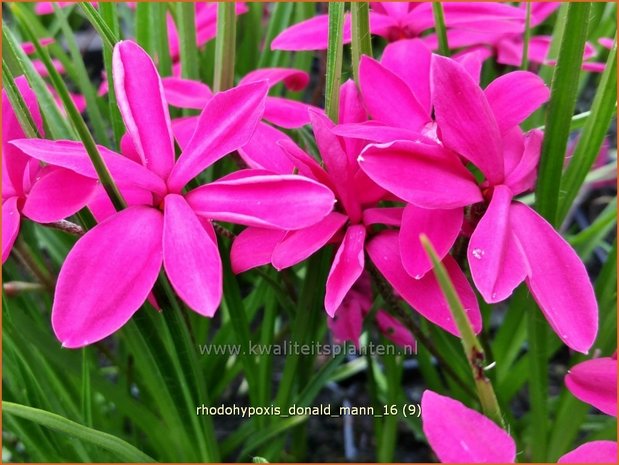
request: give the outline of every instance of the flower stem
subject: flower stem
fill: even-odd
[[[449,56],[449,50],[447,34],[444,15],[444,11],[442,3],[438,1],[433,1],[432,5],[435,22],[435,27],[438,38],[439,46],[439,54],[445,56]]]
[[[520,65],[521,70],[526,70],[528,67],[528,61],[529,45],[531,34],[531,1],[526,2],[526,14],[525,31],[523,41],[523,49],[521,67]]]
[[[235,3],[231,2],[221,2],[218,4],[217,17],[217,31],[215,55],[214,88],[215,93],[232,88],[234,84],[234,79],[236,32],[236,18]]]
[[[503,427],[506,426],[491,382],[485,375],[484,369],[486,360],[483,348],[475,334],[458,295],[445,268],[426,235],[421,235],[420,240],[433,265],[433,269],[443,293],[447,301],[455,322],[460,334],[460,338],[472,372],[478,395],[484,414]]]
[[[344,2],[330,2],[328,9],[329,27],[327,57],[326,88],[325,95],[326,99],[325,104],[325,111],[328,117],[337,123],[339,115],[339,96],[341,80],[343,51]]]
[[[358,73],[360,60],[362,55],[372,56],[372,49],[371,36],[369,24],[369,2],[351,2],[352,32],[352,40],[351,47],[353,74],[356,82],[359,84],[359,77]]]

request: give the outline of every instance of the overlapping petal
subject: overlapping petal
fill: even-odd
[[[52,311],[52,323],[55,334],[66,348],[82,347],[105,338],[123,326],[146,300],[159,274],[162,262],[162,241],[163,219],[161,212],[147,207],[130,207],[99,224],[79,240],[68,255],[59,274]]]
[[[617,358],[603,357],[602,358],[592,359],[578,364],[571,368],[565,378],[565,384],[572,394],[579,399],[595,407],[608,415],[617,417]]]
[[[17,204],[19,198],[15,197],[12,197],[7,199],[3,199],[2,208],[2,264],[6,261],[10,253],[19,231],[20,223],[20,215]]]
[[[253,227],[248,227],[236,236],[231,248],[230,255],[232,269],[235,274],[241,273],[250,269],[270,263],[275,246],[285,237],[286,232],[282,230]]]

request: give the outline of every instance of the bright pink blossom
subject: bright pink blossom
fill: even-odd
[[[310,111],[313,129],[324,167],[290,141],[284,140],[279,143],[300,173],[327,185],[335,192],[340,206],[321,222],[308,228],[282,233],[273,231],[270,238],[265,239],[266,232],[250,228],[244,231],[234,243],[231,255],[234,272],[239,272],[270,262],[278,269],[290,267],[304,260],[328,243],[339,244],[326,284],[325,308],[330,317],[335,315],[349,292],[362,274],[365,267],[365,250],[376,266],[401,296],[426,318],[453,334],[458,332],[435,277],[431,274],[419,280],[411,278],[402,267],[396,230],[388,230],[375,234],[374,225],[379,223],[399,227],[401,220],[401,208],[378,208],[378,203],[386,194],[360,170],[356,158],[363,145],[363,141],[338,137],[333,132],[334,125],[322,112]],[[476,331],[482,327],[476,299],[462,272],[451,257],[445,257],[445,263],[460,292]],[[366,120],[366,114],[360,103],[354,83],[350,81],[342,87],[340,117],[343,122],[360,122]],[[265,248],[253,249],[251,237],[260,237]]]
[[[86,205],[94,192],[96,181],[79,175],[67,169],[50,166],[42,166],[40,162],[29,157],[18,148],[10,144],[11,140],[22,139],[26,136],[4,91],[2,97],[2,262],[4,263],[9,255],[20,228],[20,219],[22,215],[33,221],[40,223],[49,223],[58,221],[74,214]],[[39,131],[43,133],[43,125],[37,102],[37,97],[28,85],[25,77],[21,76],[14,80]]]
[[[52,312],[52,322],[55,333],[65,347],[80,347],[100,340],[122,327],[147,298],[159,274],[162,264],[174,290],[189,307],[204,316],[213,316],[221,300],[222,276],[221,262],[211,219],[267,228],[293,229],[306,227],[321,220],[332,210],[334,195],[320,183],[297,176],[239,171],[184,194],[186,184],[208,167],[249,140],[264,110],[264,102],[268,88],[265,82],[252,83],[215,95],[203,110],[194,135],[176,161],[170,119],[161,81],[151,58],[135,43],[123,40],[115,46],[113,60],[114,82],[119,106],[138,162],[100,147],[100,151],[109,170],[120,187],[130,185],[148,192],[150,196],[146,204],[131,206],[109,217],[82,237],[68,255],[59,275]],[[96,174],[83,146],[80,142],[24,139],[13,144],[35,158],[96,178]]]
[[[463,207],[472,206],[467,216],[474,230],[469,241],[468,258],[473,280],[486,301],[492,303],[506,299],[520,282],[525,281],[551,326],[562,340],[574,350],[585,352],[592,346],[597,330],[597,303],[584,265],[572,248],[545,220],[529,207],[514,200],[515,196],[530,189],[534,183],[542,136],[538,130],[523,134],[517,125],[548,98],[548,91],[539,77],[526,72],[513,72],[499,77],[483,91],[463,65],[444,57],[432,56],[431,91],[439,144],[421,135],[415,140],[369,145],[358,158],[362,169],[378,184],[419,209],[425,209],[422,222],[431,240],[442,253],[447,253],[456,237],[457,226],[463,222]],[[427,271],[427,267],[421,268],[406,255],[420,256],[418,236],[421,227],[403,222],[401,237],[410,244],[403,248],[403,262],[411,274]],[[409,113],[420,116],[409,130],[424,128],[425,110],[409,98]],[[461,162],[461,158],[476,165],[487,178],[480,185]],[[458,209],[458,213],[448,214],[444,211]]]
[[[616,357],[601,357],[603,358],[592,359],[578,364],[571,368],[565,378],[565,384],[575,397],[595,407],[608,415],[617,417],[617,361]]]
[[[420,37],[422,33],[434,27],[434,18],[431,2],[372,2],[369,16],[371,33],[385,38],[390,41]],[[463,31],[492,28],[506,30],[519,30],[524,21],[524,16],[521,10],[512,6],[498,3],[483,3],[479,2],[457,3],[443,3],[446,24],[448,28],[448,36],[455,29],[459,28]],[[271,46],[275,50],[323,50],[327,48],[328,40],[328,15],[318,15],[312,18],[296,24],[285,30],[274,39]],[[344,21],[343,42],[348,44],[351,40],[351,16],[347,14]],[[515,19],[521,22],[510,21]]]

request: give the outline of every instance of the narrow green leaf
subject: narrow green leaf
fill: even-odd
[[[92,397],[91,390],[90,367],[90,361],[89,363],[87,348],[82,348],[82,379],[81,402],[81,406],[82,416],[84,419],[86,426],[92,427]]]
[[[278,2],[273,4],[273,9],[267,30],[263,48],[258,63],[257,68],[272,67],[283,66],[284,53],[281,51],[275,51],[271,50],[271,43],[278,34],[291,25],[292,16],[295,6],[295,2]]]
[[[520,65],[521,70],[528,70],[528,64],[529,46],[531,34],[531,9],[532,7],[531,2],[526,2],[526,13],[525,28],[525,32],[523,40],[523,49],[521,67]]]
[[[561,181],[560,197],[556,221],[559,225],[566,216],[586,177],[597,157],[611,122],[617,104],[617,48],[615,40],[615,44],[609,55],[608,59],[592,104],[590,116],[586,121],[584,128],[579,138],[568,166]]]
[[[590,3],[570,3],[565,27],[569,34],[564,34],[557,63],[553,76],[551,88],[551,96],[547,115],[546,128],[541,157],[536,192],[536,208],[539,213],[552,223],[556,224],[556,213],[561,182],[562,169],[569,135],[569,124],[574,110],[578,88],[578,80],[574,76],[579,76],[587,33],[587,29],[590,10]]]
[[[425,250],[433,265],[433,270],[448,304],[459,332],[462,345],[472,372],[481,405],[485,415],[501,426],[506,426],[491,382],[484,373],[485,363],[485,355],[483,347],[476,336],[455,288],[445,268],[426,235],[421,235],[420,239]]]
[[[80,2],[79,5],[82,9],[83,13],[95,29],[99,34],[103,42],[112,49],[119,40],[118,36],[119,34],[119,30],[109,26],[111,19],[109,15],[112,11],[116,12],[116,8],[107,7],[103,9],[101,14],[88,2]],[[102,16],[105,9],[105,14],[108,19],[106,22]],[[118,17],[116,15],[115,19],[117,24]]]
[[[169,47],[169,40],[167,28],[167,7],[166,3],[152,3],[151,6],[154,17],[154,26],[150,32],[151,40],[156,56],[159,72],[161,76],[170,76],[172,73],[172,65]]]
[[[234,83],[234,73],[236,42],[236,18],[235,3],[231,2],[219,2],[217,8],[217,33],[215,49],[215,56],[214,83],[213,88],[214,92],[219,92],[233,87]]]
[[[435,23],[435,27],[438,38],[439,46],[439,54],[445,56],[450,56],[446,26],[445,23],[443,4],[439,1],[433,1],[432,6]]]
[[[29,420],[35,423],[76,438],[93,444],[114,454],[122,460],[129,462],[144,462],[153,463],[155,460],[128,443],[117,437],[79,424],[53,413],[43,410],[17,404],[12,402],[2,401],[2,409],[4,413]]]
[[[371,36],[369,24],[369,2],[351,2],[352,43],[351,45],[353,73],[356,83],[360,82],[358,74],[359,64],[362,55],[372,56],[372,49]]]
[[[325,112],[334,122],[338,122],[339,112],[339,96],[340,90],[342,69],[343,45],[344,2],[329,2],[329,27],[327,57],[326,86],[325,94],[326,98],[325,107]]]
[[[199,80],[199,65],[195,21],[195,4],[192,2],[177,2],[171,4],[176,6],[176,24],[179,36],[180,50],[181,73],[183,77],[188,79]]]
[[[2,61],[3,81],[3,85],[10,103],[25,134],[29,138],[40,138],[36,125],[19,90],[15,84],[15,79],[5,60]]]

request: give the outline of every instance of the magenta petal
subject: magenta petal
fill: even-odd
[[[164,268],[172,286],[180,298],[193,310],[206,317],[213,317],[220,303],[222,295],[222,265],[217,245],[204,227],[213,228],[209,223],[202,224],[183,197],[175,194],[169,194],[164,201],[163,256]]]
[[[71,171],[61,168],[44,169],[40,178],[34,184],[28,194],[22,211],[24,215],[36,222],[43,223],[58,221],[74,214],[86,205],[91,198],[98,184],[96,180],[82,176]]]
[[[233,273],[238,274],[253,268],[270,263],[274,248],[284,237],[287,232],[280,230],[259,228],[257,227],[248,227],[235,237],[230,253],[230,257]]]
[[[333,335],[334,342],[341,344],[347,341],[352,342],[358,349],[359,345],[359,339],[361,335],[363,327],[363,311],[357,294],[351,290],[346,296],[340,306],[337,310],[334,317],[327,317],[327,323],[329,328]]]
[[[97,174],[82,142],[76,141],[54,141],[42,139],[23,139],[10,142],[14,145],[33,158],[55,166],[62,167],[84,176],[97,179]],[[158,176],[141,165],[102,146],[98,146],[99,151],[112,176],[119,186],[129,185],[159,193],[165,193],[166,189],[165,184]]]
[[[431,107],[430,88],[430,74],[431,52],[429,48],[419,39],[410,39],[406,40],[399,40],[388,45],[384,51],[381,60],[381,64],[401,78],[409,87],[428,115],[430,114]]]
[[[265,81],[236,87],[227,91],[216,94],[207,104],[204,108],[197,123],[194,135],[184,148],[168,180],[168,187],[173,192],[179,192],[193,178],[209,166],[224,156],[245,145],[250,139],[259,121],[263,115],[266,95],[269,89]]]
[[[495,303],[504,300],[511,295],[513,291],[527,276],[528,266],[522,251],[512,231],[510,216],[510,208],[512,200],[512,192],[505,186],[496,186],[489,207],[478,224],[470,239],[467,255],[472,277],[477,288],[488,303]]]
[[[349,227],[346,231],[344,238],[336,254],[327,279],[325,301],[325,309],[329,316],[333,317],[336,311],[343,301],[346,295],[360,276],[364,268],[364,246],[366,234],[365,227],[361,225],[355,225]]]
[[[310,106],[304,103],[279,97],[267,97],[265,106],[264,119],[273,124],[285,128],[299,128],[310,123],[308,112]]]
[[[268,170],[274,173],[283,174],[292,174],[294,170],[294,165],[285,151],[280,146],[278,142],[284,140],[294,145],[289,136],[283,132],[267,124],[260,122],[257,127],[249,142],[239,149],[239,153],[243,160],[252,168]]]
[[[423,430],[430,445],[442,463],[515,463],[516,449],[516,444],[509,434],[489,419],[480,413],[467,407],[459,401],[438,394],[427,389],[422,395],[421,404]]]
[[[415,279],[406,272],[401,263],[400,256],[398,233],[394,231],[386,231],[377,235],[367,244],[366,249],[372,261],[381,273],[394,288],[400,296],[418,312],[430,321],[452,334],[457,336],[459,332],[452,318],[450,310],[437,281],[433,273],[429,273],[419,280]],[[453,258],[447,254],[443,262],[458,293],[475,332],[479,332],[482,326],[481,317],[476,297],[466,278]]]
[[[92,213],[98,223],[100,223],[117,212],[108,195],[104,188],[99,184],[88,203],[87,207]],[[128,206],[153,206],[153,195],[151,192],[131,186],[125,186],[118,188]]]
[[[604,440],[587,442],[559,458],[558,463],[565,463],[588,464],[594,463],[607,464],[616,463],[618,452],[617,442]]]
[[[598,327],[598,308],[595,296],[586,268],[574,250],[554,229],[547,221],[529,207],[519,203],[513,203],[510,210],[511,226],[522,247],[530,268],[527,284],[549,323],[561,340],[575,351],[586,353],[594,342]]]
[[[490,83],[485,90],[487,100],[493,112],[500,131],[503,133],[512,127],[518,125],[549,99],[550,91],[540,77],[533,73],[525,71],[514,71],[499,77]]]
[[[2,204],[2,264],[6,261],[10,253],[19,231],[20,223],[20,214],[17,207],[18,197],[11,197],[11,198],[4,200]]]
[[[271,50],[289,50],[293,51],[308,50],[323,50],[327,49],[328,41],[328,15],[322,14],[296,24],[286,29],[282,32],[271,42]],[[344,44],[349,43],[351,39],[350,15],[346,14],[344,23],[343,40]]]
[[[483,198],[473,176],[461,163],[457,157],[440,146],[410,141],[397,141],[389,144],[374,144],[367,146],[359,157],[359,163],[364,172],[377,184],[406,201],[425,208],[456,208],[480,202]]]
[[[196,213],[210,219],[233,222],[245,225],[289,230],[300,229],[317,223],[331,212],[335,199],[333,193],[323,185],[309,179],[294,175],[259,175],[237,179],[220,180],[197,188],[187,195],[187,200]]]
[[[617,417],[617,360],[609,357],[604,357],[586,361],[578,364],[571,368],[565,378],[565,384],[572,394],[579,399],[595,407],[608,415]]]
[[[397,140],[415,140],[423,137],[416,132],[408,129],[398,128],[391,126],[386,126],[382,123],[374,121],[366,121],[359,123],[351,123],[336,125],[333,129],[334,134],[347,138],[362,139],[372,142],[382,143],[391,142]],[[431,142],[428,138],[427,142]]]
[[[143,165],[164,179],[169,175],[175,160],[174,149],[170,118],[161,80],[152,59],[139,45],[130,41],[121,41],[114,46],[113,61],[114,83],[119,108],[128,131],[141,158]]]
[[[269,87],[272,87],[281,82],[291,91],[300,91],[307,87],[309,80],[309,74],[301,70],[290,68],[264,68],[254,70],[248,73],[239,81],[239,85],[265,80],[268,81]]]
[[[511,171],[507,173],[505,184],[516,194],[532,189],[536,180],[538,163],[540,157],[543,138],[543,131],[534,129],[525,134],[523,140],[524,146],[519,159],[516,165]]]
[[[398,76],[382,64],[367,56],[362,56],[359,67],[359,83],[366,108],[374,119],[386,124],[406,129],[419,130],[431,120],[428,112],[414,95],[408,85]]]
[[[451,59],[434,55],[432,63],[432,91],[436,122],[438,123],[445,145],[457,152],[476,165],[494,185],[502,181],[504,176],[501,140],[499,129],[491,108],[483,92],[463,66]]]
[[[52,311],[52,324],[56,335],[64,347],[77,348],[96,342],[110,335],[124,325],[146,300],[159,274],[162,261],[162,241],[163,217],[159,211],[145,207],[131,207],[116,214],[94,228],[79,240],[69,253],[59,274]]]
[[[332,212],[321,221],[310,227],[294,231],[288,232],[283,239],[274,249],[271,261],[274,267],[279,270],[292,266],[306,259],[326,244],[345,223],[348,218],[346,216],[336,212]]]
[[[384,207],[380,208],[366,208],[363,212],[363,223],[366,225],[381,224],[399,227],[401,225],[404,208],[400,207]]]
[[[421,234],[425,234],[432,244],[441,260],[445,257],[453,245],[461,230],[464,216],[463,208],[449,209],[425,209],[409,204],[404,209],[399,239],[402,261],[404,267],[408,274],[418,279],[422,277],[433,267],[419,239]]]
[[[383,310],[379,310],[375,317],[377,326],[383,334],[395,344],[399,346],[410,350],[415,353],[416,349],[416,342],[411,332],[398,320]]]
[[[207,85],[201,82],[187,79],[172,77],[167,77],[162,79],[163,88],[165,93],[165,98],[168,104],[181,108],[186,108],[202,110],[207,102],[213,97],[213,93]]]

